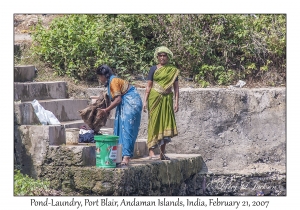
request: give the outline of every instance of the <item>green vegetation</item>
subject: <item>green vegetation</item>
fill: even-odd
[[[118,75],[127,79],[132,75],[146,75],[150,66],[154,64],[153,55],[155,47],[166,45],[174,54],[173,62],[181,71],[181,76],[190,77],[202,87],[210,85],[223,85],[234,84],[239,79],[247,81],[262,81],[266,84],[277,86],[285,83],[286,73],[286,16],[282,14],[261,14],[257,15],[235,14],[192,14],[144,15],[136,14],[128,15],[124,14],[114,15],[110,14],[104,15],[93,15],[73,14],[61,16],[53,20],[50,26],[46,28],[40,23],[34,28],[32,33],[33,41],[31,52],[50,67],[54,69],[57,76],[67,75],[75,81],[83,80],[92,81],[96,79],[94,70],[98,66],[105,63],[112,67]]]
[[[14,177],[14,195],[16,196],[20,196],[27,195],[25,196],[32,195],[41,195],[45,194],[43,192],[48,190],[49,192],[50,188],[49,189],[50,182],[46,181],[31,179],[33,178],[28,177],[28,175],[24,175],[19,171],[21,170],[15,170]]]

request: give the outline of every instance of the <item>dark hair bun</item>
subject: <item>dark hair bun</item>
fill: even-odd
[[[96,73],[99,75],[104,75],[107,79],[109,81],[110,76],[114,74],[113,73],[110,67],[104,64],[105,65],[102,65],[96,69]],[[106,83],[105,87],[107,85]]]

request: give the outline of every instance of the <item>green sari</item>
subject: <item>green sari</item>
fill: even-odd
[[[179,73],[179,70],[175,67],[171,65],[166,65],[156,70],[153,76],[153,85],[150,91],[148,98],[148,109],[149,113],[148,118],[149,119],[148,126],[148,140],[147,142],[148,148],[159,145],[159,141],[160,141],[165,137],[173,137],[178,135],[175,119],[174,111],[173,106],[173,92],[167,94],[167,89],[171,87]]]

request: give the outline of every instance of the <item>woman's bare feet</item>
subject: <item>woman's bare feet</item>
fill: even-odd
[[[124,156],[122,162],[119,164],[122,166],[128,166],[130,159],[130,157],[128,156]]]
[[[149,149],[149,160],[157,160],[160,158],[156,157],[156,156],[153,150],[154,149]]]

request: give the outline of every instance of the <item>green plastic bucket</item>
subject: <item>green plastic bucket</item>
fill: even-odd
[[[96,135],[95,134],[94,139],[96,143],[96,167],[105,168],[115,168],[116,166],[117,150],[117,146],[119,137],[114,135]]]

